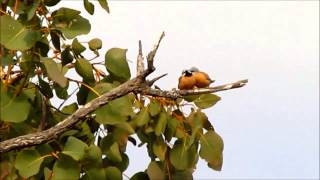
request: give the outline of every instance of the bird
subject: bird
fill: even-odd
[[[182,74],[179,78],[178,88],[181,90],[187,90],[194,89],[196,83],[196,79],[195,78],[190,70],[184,70],[183,69]]]
[[[198,88],[205,88],[211,86],[209,85],[215,81],[211,79],[207,73],[200,71],[198,68],[194,67],[193,67],[188,70],[189,71],[190,71],[194,77],[196,81],[195,87],[196,86]]]
[[[208,75],[207,73],[201,71],[200,72],[198,68],[194,67],[191,68],[187,70],[183,70],[182,74],[179,79],[178,88],[181,90],[188,90],[196,88],[204,88],[209,87],[210,84],[214,82]]]

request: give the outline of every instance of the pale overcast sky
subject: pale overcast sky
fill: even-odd
[[[83,36],[79,39],[85,41],[97,36],[103,40],[102,60],[107,49],[114,47],[128,48],[131,70],[135,71],[135,61],[137,54],[137,43],[141,38],[145,55],[151,49],[163,30],[166,34],[156,57],[155,65],[157,69],[153,76],[169,73],[167,77],[160,80],[157,85],[164,89],[171,89],[177,87],[177,80],[183,69],[195,66],[209,74],[216,80],[216,85],[249,78],[249,85],[240,89],[217,93],[222,99],[216,106],[206,111],[217,132],[221,135],[225,142],[224,163],[221,173],[211,170],[204,161],[200,161],[194,174],[194,179],[250,178],[254,179],[261,178],[267,179],[277,178],[315,179],[319,177],[319,1],[201,1],[109,1],[111,14],[108,14],[97,5],[93,17],[85,12],[81,1],[64,1],[58,5],[82,10],[82,15],[90,20],[92,27],[91,33],[87,36]],[[129,145],[128,152],[130,159],[130,164],[126,174],[131,177],[135,172],[145,170],[149,162],[145,146],[140,148]]]

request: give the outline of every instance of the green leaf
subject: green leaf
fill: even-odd
[[[80,167],[79,163],[69,156],[68,155],[60,154],[59,158],[55,163],[53,169],[52,180],[78,180],[80,176]]]
[[[68,82],[68,80],[64,77],[63,73],[59,69],[57,64],[53,59],[49,58],[41,58],[41,60],[45,67],[49,77],[50,78],[57,83],[62,87],[66,87]]]
[[[85,149],[85,154],[82,162],[83,162],[84,165],[91,168],[92,167],[99,167],[102,163],[102,154],[101,149],[97,146],[92,144],[92,145]]]
[[[155,130],[155,134],[158,136],[160,136],[165,130],[167,123],[167,113],[163,111],[160,114],[158,119],[156,123]]]
[[[31,20],[34,16],[39,5],[40,1],[41,0],[35,0],[32,4],[32,5],[28,11],[27,15],[27,19],[28,21]]]
[[[72,136],[71,135],[68,139],[62,152],[63,153],[70,156],[75,160],[77,161],[83,158],[83,157],[85,153],[85,149],[88,148],[87,144],[86,144],[80,140]]]
[[[108,167],[105,169],[106,179],[107,180],[122,180],[122,174],[120,170],[118,168],[114,167],[110,166],[112,167]]]
[[[105,93],[110,91],[110,90],[114,88],[113,84],[109,83],[102,83],[100,82],[96,84],[93,88],[93,89],[101,95]],[[87,98],[87,102],[89,102],[94,99],[98,97],[97,94],[93,93],[95,92],[90,91]]]
[[[129,66],[127,61],[126,56],[127,49],[113,48],[108,50],[105,56],[105,65],[107,70],[110,74],[113,77],[122,82],[124,82],[130,79],[131,76]]]
[[[92,65],[86,60],[82,58],[81,58],[77,60],[75,64],[75,69],[78,74],[83,78],[84,82],[91,83],[95,82],[95,78],[94,78]]]
[[[40,155],[36,150],[31,150],[23,150],[19,152],[16,158],[15,165],[19,172],[19,174],[25,178],[27,178],[34,175],[38,173],[41,165],[43,161],[43,157],[42,159]]]
[[[53,97],[53,93],[51,88],[49,84],[50,83],[48,83],[42,79],[43,78],[38,77],[39,81],[39,85],[41,93],[46,96],[46,97],[51,98]]]
[[[56,11],[52,13],[53,19],[53,26],[62,32],[66,38],[71,39],[75,38],[75,37],[83,34],[87,34],[90,32],[91,26],[88,20],[79,15],[80,11],[63,7]]]
[[[129,179],[132,180],[150,180],[148,174],[144,172],[139,172],[135,174]]]
[[[175,171],[175,172],[172,177],[172,180],[193,180],[192,171],[193,170],[186,170],[182,171]]]
[[[106,175],[105,173],[105,169],[101,167],[97,168],[97,167],[93,168],[92,168],[85,172],[87,173],[84,175],[85,176],[80,179],[84,180],[101,180],[105,179]]]
[[[167,150],[167,146],[162,137],[160,137],[162,136],[158,137],[156,141],[152,144],[153,151],[156,156],[162,161],[166,160],[165,159],[165,155]]]
[[[90,0],[83,0],[84,4],[84,6],[87,12],[92,15],[94,14],[94,5],[90,2],[88,1]]]
[[[203,94],[198,97],[200,98],[198,98],[193,102],[197,105],[196,106],[202,109],[205,109],[210,107],[216,104],[221,98],[219,96],[212,94]]]
[[[175,135],[177,127],[179,123],[179,122],[176,118],[170,117],[167,122],[167,126],[165,131],[164,134],[167,141],[170,142],[173,136]]]
[[[90,50],[94,51],[102,48],[102,41],[100,39],[96,38],[92,39],[88,42],[88,43]]]
[[[201,147],[199,153],[200,157],[204,159],[208,162],[208,166],[215,170],[220,171],[222,167],[223,161],[223,148],[224,146],[222,138],[215,132],[211,130],[207,132],[200,140]]]
[[[54,48],[60,52],[61,50],[60,38],[60,34],[59,32],[55,30],[52,30],[50,31],[51,41],[54,46]]]
[[[6,91],[1,87],[4,85],[1,85],[0,104],[0,117],[2,121],[11,122],[17,123],[26,120],[30,111],[31,107],[31,105],[28,100],[28,97],[23,91],[19,96],[15,97]],[[19,113],[17,113],[17,108],[19,111]]]
[[[151,180],[165,180],[165,174],[161,168],[159,166],[157,162],[153,161],[151,162],[150,163],[148,167],[147,172],[147,173],[150,179]]]
[[[61,56],[62,64],[63,66],[67,64],[72,62],[74,58],[71,53],[71,51],[70,46],[68,46],[61,52]]]
[[[169,156],[170,160],[170,161],[175,168],[179,170],[185,170],[191,168],[192,168],[195,166],[197,159],[197,149],[195,145],[192,145],[192,146],[188,148],[185,143],[187,143],[179,140],[177,140],[174,145],[172,149],[171,148]]]
[[[53,84],[53,86],[55,90],[57,97],[61,99],[67,99],[68,97],[68,91],[67,93],[68,85],[69,84],[67,81],[67,86],[63,88],[64,87],[62,87],[56,83]]]
[[[98,0],[99,3],[101,7],[107,11],[109,14],[110,12],[107,0]]]
[[[107,154],[107,158],[113,162],[120,162],[122,161],[122,157],[119,149],[119,145],[116,141],[115,143],[111,135],[109,135],[105,137],[101,140],[100,146],[102,151],[106,156]]]
[[[134,119],[133,121],[135,125],[139,126],[138,127],[142,126],[146,124],[150,121],[150,117],[148,111],[148,109],[146,108],[142,108],[141,110]]]
[[[131,116],[133,114],[132,103],[130,100],[129,96],[127,95],[114,100],[108,103],[107,105],[103,106],[94,112],[97,114],[95,119],[98,123],[103,124],[108,124],[113,125],[121,123],[126,121],[130,115]]]
[[[63,107],[61,111],[64,113],[69,114],[71,114],[75,112],[78,108],[78,107],[77,103],[74,103],[70,104],[66,106]]]
[[[40,32],[29,29],[28,29],[18,22],[18,21],[7,15],[4,15],[0,17],[0,43],[2,44],[7,48],[13,50],[25,50],[31,48],[36,42],[37,41],[41,39],[41,35]]]
[[[161,111],[161,106],[158,101],[154,100],[151,100],[150,104],[148,105],[148,109],[151,116],[155,116],[159,114]]]
[[[47,6],[54,6],[60,2],[60,0],[44,0],[44,4]]]
[[[72,43],[72,47],[73,51],[76,55],[80,55],[82,52],[86,50],[86,48],[80,43],[79,42],[77,38],[75,38]]]

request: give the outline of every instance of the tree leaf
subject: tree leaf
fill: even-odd
[[[94,51],[102,48],[102,41],[100,39],[96,38],[92,39],[88,42],[88,43],[90,50]]]
[[[72,62],[74,58],[72,55],[70,51],[71,51],[71,50],[70,46],[68,46],[61,52],[61,56],[62,64],[63,66]]]
[[[38,77],[40,90],[43,95],[49,98],[52,98],[53,97],[53,93],[51,88],[49,84],[50,83],[48,83],[41,78],[39,77],[41,76]]]
[[[83,0],[84,4],[84,6],[87,12],[92,15],[94,14],[94,5],[90,2],[88,1],[90,0]]]
[[[80,43],[79,42],[77,38],[76,38],[74,39],[73,39],[72,43],[72,47],[73,51],[76,55],[80,55],[82,52],[86,50],[86,48]]]
[[[113,48],[108,50],[105,56],[105,65],[107,70],[110,74],[111,76],[115,78],[121,82],[124,82],[130,79],[131,76],[129,66],[126,58],[126,54],[127,50],[126,49],[114,48]]]
[[[200,140],[200,142],[201,146],[199,154],[201,158],[205,159],[208,163],[208,166],[215,170],[220,171],[222,167],[223,161],[223,148],[224,146],[222,138],[215,132],[211,130],[210,129]]]
[[[2,44],[7,48],[13,50],[25,50],[31,48],[36,42],[37,41],[41,39],[41,37],[40,32],[29,29],[28,29],[16,20],[11,17],[7,15],[4,15],[0,17],[0,43]]]
[[[63,73],[60,71],[57,64],[53,59],[49,58],[41,58],[41,60],[45,67],[49,77],[54,81],[60,85],[62,87],[66,87],[67,85],[68,80],[64,77]]]
[[[87,144],[86,144],[80,140],[72,136],[71,135],[68,139],[62,152],[63,153],[70,156],[75,160],[77,161],[83,158],[83,157],[85,153],[85,149],[88,148]]]
[[[193,170],[187,169],[189,170],[179,171],[175,171],[172,177],[172,180],[183,180],[181,179],[186,180],[193,180],[192,171]]]
[[[51,41],[57,51],[58,50],[60,53],[61,49],[60,40],[60,36],[59,32],[55,30],[52,30],[50,31]]]
[[[221,98],[219,96],[212,94],[203,94],[198,97],[200,98],[198,98],[193,102],[197,105],[196,106],[202,109],[205,109],[210,107],[216,104]]]
[[[100,146],[102,151],[106,156],[107,154],[107,158],[113,162],[120,162],[122,161],[122,157],[119,148],[119,144],[112,139],[114,138],[110,135],[109,135],[105,137],[101,140]]]
[[[153,161],[148,165],[147,173],[150,179],[151,180],[165,180],[165,174],[161,168],[159,166],[157,162]]]
[[[167,123],[167,116],[166,112],[162,111],[160,114],[158,119],[156,123],[155,130],[155,134],[158,136],[160,136],[165,130]]]
[[[27,119],[29,113],[31,108],[31,104],[29,103],[28,98],[24,92],[22,92],[19,96],[15,97],[3,89],[3,85],[1,85],[0,104],[0,117],[2,121],[18,123],[23,121]],[[19,111],[19,113],[17,113],[17,108]]]
[[[192,145],[192,146],[188,148],[184,143],[187,143],[179,140],[177,140],[174,145],[172,149],[171,148],[169,156],[170,160],[170,161],[175,168],[179,170],[185,170],[191,168],[192,168],[195,166],[197,159],[197,149],[195,145]]]
[[[44,0],[44,4],[47,6],[53,6],[60,2],[60,0]]]
[[[144,172],[139,172],[135,174],[129,179],[132,180],[150,180],[148,174]]]
[[[83,159],[83,163],[87,165],[90,165],[91,167],[100,166],[102,163],[102,154],[101,149],[97,146],[93,144],[91,145],[87,148],[85,150],[85,154]]]
[[[84,82],[90,83],[94,83],[95,82],[95,78],[94,78],[92,65],[86,60],[82,58],[81,58],[77,60],[75,64],[75,69],[78,74],[83,78]]]
[[[99,3],[101,7],[107,11],[109,14],[110,12],[107,0],[98,0]]]
[[[27,178],[34,175],[38,173],[41,165],[43,161],[43,157],[42,159],[40,155],[36,150],[26,149],[28,150],[23,150],[19,152],[16,158],[15,165],[19,172],[19,174],[25,178]]]
[[[129,96],[127,95],[114,100],[103,106],[95,111],[96,115],[96,117],[95,119],[98,123],[103,124],[108,124],[113,125],[124,122],[128,119],[128,117],[132,115],[133,114],[132,103],[130,100]]]
[[[135,125],[139,126],[138,127],[142,126],[146,124],[150,121],[150,117],[148,111],[148,109],[146,108],[142,108],[141,110],[134,119],[133,121]]]
[[[156,156],[162,161],[166,160],[165,159],[165,155],[167,150],[167,146],[162,137],[160,137],[162,136],[158,137],[156,141],[152,144],[153,151]]]
[[[158,101],[154,100],[151,100],[151,101],[148,106],[148,109],[151,116],[155,116],[159,114],[161,111],[161,106]]]
[[[122,180],[122,175],[121,171],[118,168],[110,166],[111,167],[107,167],[105,170],[106,176],[106,180]]]
[[[87,173],[80,179],[85,180],[101,180],[105,179],[106,175],[105,173],[105,169],[101,167],[93,167],[95,168],[91,168],[85,172]]]
[[[80,168],[79,163],[69,156],[68,155],[60,154],[59,158],[55,163],[53,169],[52,180],[78,180],[80,176]]]
[[[71,39],[75,38],[75,37],[83,34],[87,34],[91,31],[91,26],[88,20],[79,15],[80,13],[81,12],[73,9],[63,7],[52,13],[53,18],[53,22],[52,24],[54,27],[62,32],[66,38]]]

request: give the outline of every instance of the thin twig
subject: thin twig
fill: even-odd
[[[165,34],[163,31],[162,33],[156,45],[155,45],[153,50],[147,55],[148,69],[150,73],[154,71],[155,69],[153,64],[154,60],[154,58],[158,49],[162,39],[164,38]]]
[[[144,60],[142,52],[142,44],[140,39],[139,41],[139,49],[137,59],[137,76],[139,76],[144,70],[144,64],[143,60]]]
[[[150,80],[147,82],[150,87],[158,80],[167,75],[169,74],[166,73],[162,75],[152,79],[153,80]]]

